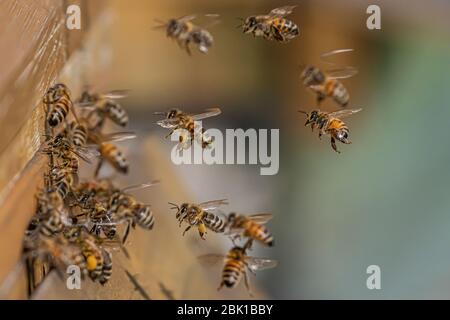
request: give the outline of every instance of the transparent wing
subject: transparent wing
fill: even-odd
[[[146,183],[141,184],[133,185],[127,187],[122,190],[124,192],[128,192],[143,189],[156,185],[160,183],[160,180],[153,180],[153,181]]]
[[[326,61],[326,57],[327,58],[334,55],[342,53],[351,52],[354,50],[351,48],[347,48],[345,49],[338,49],[327,52],[324,53],[320,55],[321,59],[325,61]]]
[[[295,5],[293,6],[285,6],[273,9],[269,14],[269,16],[274,17],[284,17],[292,13],[294,8],[298,6]]]
[[[227,205],[228,203],[227,199],[221,199],[219,200],[214,200],[201,203],[198,206],[202,208],[203,210],[207,211],[209,210],[213,210],[223,205]]]
[[[136,138],[138,136],[133,132],[115,132],[117,133],[103,134],[102,133],[101,139],[102,141],[115,142],[128,140]]]
[[[194,121],[203,119],[219,115],[220,113],[221,115],[221,109],[219,108],[213,108],[205,110],[205,112],[199,114],[191,115],[191,116]]]
[[[269,213],[259,213],[261,214],[256,214],[248,216],[247,219],[254,221],[256,223],[260,224],[264,224],[271,220],[273,217],[273,215]]]
[[[164,128],[173,129],[179,126],[180,122],[178,118],[173,118],[175,119],[165,119],[157,121],[157,124],[162,127]]]
[[[100,153],[95,146],[88,146],[86,147],[77,147],[72,149],[72,152],[83,160],[89,163],[92,163],[92,160],[100,156]]]
[[[362,110],[362,108],[358,108],[360,109],[349,109],[341,110],[334,112],[329,113],[330,118],[331,117],[334,117],[340,119],[347,117]]]
[[[349,78],[357,74],[358,73],[358,69],[354,67],[349,66],[345,67],[326,70],[326,73],[329,78],[336,79],[344,79]]]
[[[109,99],[120,99],[124,98],[128,96],[130,91],[129,89],[124,89],[122,90],[113,90],[106,93],[102,94],[103,97]]]
[[[213,266],[219,263],[224,261],[225,257],[224,255],[216,254],[206,254],[204,255],[198,256],[198,259],[201,264],[207,266]]]
[[[277,266],[278,264],[279,263],[275,260],[263,258],[250,257],[246,257],[245,259],[248,267],[253,272],[261,270],[273,268]]]
[[[194,14],[191,15],[189,15],[183,16],[177,19],[177,21],[184,23],[182,22],[188,22],[193,20],[198,16]]]

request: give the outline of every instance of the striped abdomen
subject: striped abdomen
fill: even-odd
[[[224,267],[222,275],[222,284],[227,287],[232,288],[238,285],[240,281],[245,270],[245,266],[243,261],[234,258],[234,253],[230,252],[227,256]]]
[[[100,152],[103,158],[104,158],[113,165],[116,170],[123,173],[127,173],[129,165],[127,160],[123,154],[114,144],[110,143],[103,143],[100,148]]]
[[[342,107],[344,107],[348,104],[350,97],[348,92],[344,85],[339,81],[335,79],[327,79],[325,83],[324,88],[326,95],[333,98],[335,102],[339,104]]]
[[[100,250],[89,240],[84,240],[83,252],[84,258],[85,256],[87,269],[89,271],[89,275],[93,280],[97,279],[101,275],[103,267],[103,256]]]
[[[149,206],[143,205],[138,205],[136,209],[134,210],[135,214],[134,220],[139,226],[145,229],[150,230],[153,228],[154,224],[154,217],[152,212]]]
[[[48,237],[54,236],[54,235],[63,231],[64,226],[61,220],[60,214],[55,211],[54,211],[47,220],[43,221],[41,225],[41,227],[39,231],[41,235]]]
[[[208,212],[206,212],[205,216],[203,220],[203,221],[207,227],[209,229],[217,233],[221,233],[224,232],[226,224],[224,220],[220,217],[212,213]]]
[[[84,124],[80,124],[76,122],[72,122],[71,124],[72,136],[72,140],[73,144],[80,147],[85,145],[87,141],[88,132],[87,128]]]
[[[299,33],[298,26],[293,22],[289,20],[282,18],[277,18],[273,20],[272,25],[276,30],[276,31],[280,37],[275,36],[276,40],[283,41],[287,41],[291,40],[297,36],[299,35]]]
[[[104,285],[111,278],[113,265],[112,264],[112,254],[108,251],[106,249],[102,249],[103,257],[103,265],[102,272],[99,278],[99,280],[100,284]]]
[[[273,246],[274,242],[274,239],[272,235],[266,227],[252,221],[246,221],[244,228],[245,229],[244,234],[245,237],[249,237],[260,242],[265,245],[269,246]]]
[[[59,100],[54,103],[50,104],[47,116],[47,121],[50,127],[55,127],[62,123],[68,114],[70,110],[71,107],[72,109],[72,103],[68,95],[63,95]]]
[[[118,104],[114,102],[110,101],[106,101],[105,104],[105,108],[107,116],[114,122],[119,125],[122,126],[126,126],[128,123],[129,118],[127,112]]]

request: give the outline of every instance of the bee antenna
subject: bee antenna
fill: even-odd
[[[308,113],[307,112],[302,110],[299,110],[297,111],[306,115],[308,115]]]
[[[175,209],[179,210],[179,206],[178,205],[174,203],[169,202],[167,203],[173,206],[169,209]]]

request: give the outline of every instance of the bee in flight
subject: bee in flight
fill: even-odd
[[[202,53],[206,54],[213,45],[214,41],[213,37],[209,31],[194,24],[192,22],[196,17],[196,15],[189,15],[178,18],[171,19],[166,22],[156,21],[161,24],[155,28],[165,28],[167,37],[171,38],[176,40],[180,47],[186,50],[189,55],[191,55],[190,44],[193,43],[198,49]],[[216,15],[206,15],[209,16],[218,16]]]
[[[265,214],[256,214],[248,216],[241,215],[236,213],[230,213],[227,218],[227,234],[233,235],[233,238],[237,238],[246,237],[258,241],[264,245],[269,246],[273,246],[274,242],[273,236],[267,228],[263,224],[267,223],[273,217],[272,214],[267,213]]]
[[[221,114],[221,108],[212,108],[206,110],[202,113],[198,114],[188,114],[178,109],[172,109],[167,112],[155,112],[154,115],[162,115],[166,118],[157,122],[158,125],[171,130],[169,134],[165,138],[169,137],[177,130],[181,130],[179,137],[179,146],[182,148],[189,148],[193,141],[197,141],[204,148],[211,146],[213,139],[205,133],[205,130],[202,126],[198,127],[195,122]]]
[[[222,199],[220,200],[216,200],[205,202],[198,204],[184,203],[180,206],[173,203],[168,203],[174,206],[170,209],[177,209],[176,218],[178,219],[180,227],[183,222],[188,223],[188,227],[184,230],[183,235],[194,226],[197,226],[200,237],[205,240],[205,236],[207,232],[207,229],[211,230],[217,233],[221,233],[225,231],[226,224],[224,219],[211,212],[228,203],[226,199]]]
[[[344,79],[349,78],[357,74],[357,69],[350,66],[342,67],[324,71],[312,65],[305,67],[301,75],[302,80],[304,85],[311,90],[317,95],[317,105],[319,106],[322,101],[327,97],[332,98],[340,107],[344,108],[348,105],[350,98],[348,91],[340,79]],[[332,55],[345,52],[353,51],[353,49],[341,49],[339,50],[335,50],[322,54],[321,57],[323,59]],[[326,62],[329,64],[335,65],[334,63]]]
[[[287,42],[293,39],[299,35],[299,28],[294,22],[284,18],[288,15],[291,14],[296,6],[284,6],[272,10],[269,14],[263,15],[251,16],[245,19],[240,27],[242,27],[244,33],[248,34],[252,34],[255,36],[260,36],[267,40],[275,40],[279,42]]]
[[[198,257],[202,263],[212,265],[223,260],[224,264],[222,274],[222,279],[218,289],[219,290],[224,286],[231,288],[235,288],[240,282],[243,276],[244,278],[246,287],[250,296],[252,296],[248,277],[247,270],[254,274],[258,271],[265,269],[273,268],[277,266],[277,261],[272,259],[252,257],[247,255],[247,250],[251,248],[252,241],[250,238],[243,247],[235,246],[228,252],[226,256],[218,254],[209,254]]]
[[[328,134],[331,139],[331,145],[334,151],[341,153],[337,149],[336,144],[336,140],[337,140],[345,144],[351,144],[351,142],[348,138],[349,134],[349,130],[347,126],[341,119],[349,116],[362,110],[363,109],[353,109],[355,110],[347,109],[338,111],[330,113],[316,109],[308,113],[305,111],[300,110],[298,111],[306,115],[306,119],[305,126],[311,126],[313,132],[316,127],[317,127],[319,131],[319,140],[323,134]]]
[[[129,90],[115,90],[105,93],[95,93],[85,89],[81,95],[80,99],[76,101],[76,105],[79,106],[82,111],[86,113],[85,118],[89,129],[93,131],[99,131],[103,127],[106,117],[119,126],[124,127],[128,124],[129,118],[128,114],[122,106],[117,101],[118,99],[122,99],[128,96]]]
[[[44,108],[45,106],[46,120],[47,124],[52,128],[59,126],[65,120],[67,116],[70,111],[76,116],[73,110],[73,106],[72,101],[70,97],[70,92],[68,88],[65,84],[59,83],[49,88],[43,98]]]

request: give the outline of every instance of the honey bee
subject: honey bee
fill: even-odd
[[[107,282],[108,282],[112,275],[112,266],[113,268],[112,260],[112,256],[111,252],[104,248],[102,248],[103,259],[103,263],[102,272],[99,277],[99,283],[103,285]]]
[[[88,112],[85,118],[88,124],[89,129],[95,131],[99,131],[103,126],[105,119],[107,118],[118,125],[124,127],[128,124],[129,118],[128,114],[125,110],[116,100],[124,98],[128,96],[128,90],[115,90],[105,93],[92,93],[85,89],[76,104],[81,107],[82,110],[88,111]]]
[[[73,107],[71,99],[69,90],[65,84],[58,83],[48,89],[48,90],[44,96],[43,101],[46,111],[46,119],[47,123],[51,128],[56,127],[62,123],[66,118],[69,112],[72,111],[73,113]]]
[[[197,227],[200,236],[204,241],[208,229],[214,231],[212,232],[220,233],[224,232],[226,224],[223,218],[211,212],[223,205],[229,204],[225,198],[220,200],[216,200],[205,202],[198,204],[184,203],[179,206],[173,203],[168,203],[174,206],[170,209],[177,209],[176,216],[179,222],[179,227],[184,222],[188,223],[188,227],[184,230],[183,235],[193,226]]]
[[[341,119],[345,117],[349,116],[362,110],[363,109],[356,109],[352,110],[348,109],[329,113],[324,111],[322,111],[318,110],[313,110],[309,113],[301,110],[299,112],[305,114],[307,119],[304,126],[310,125],[313,131],[316,126],[319,130],[319,139],[324,134],[330,135],[331,139],[331,145],[334,151],[341,153],[337,149],[336,144],[336,140],[337,140],[345,144],[351,144],[351,142],[348,138],[349,130],[347,126]]]
[[[97,167],[95,175],[97,176],[103,163],[103,160],[105,160],[109,163],[119,172],[124,174],[128,173],[129,165],[128,161],[124,154],[112,141],[122,141],[135,138],[137,136],[131,132],[121,132],[105,135],[97,133],[93,133],[89,135],[89,139],[97,145],[99,146],[99,150],[101,157]]]
[[[267,228],[262,225],[266,223],[272,218],[272,214],[258,214],[247,216],[240,215],[235,213],[229,213],[227,220],[227,234],[237,235],[237,237],[247,237],[258,241],[263,244],[267,246],[273,246],[274,242],[273,236]]]
[[[205,29],[195,25],[191,22],[197,17],[194,15],[190,15],[175,19],[171,19],[166,22],[157,21],[162,24],[155,28],[165,28],[167,37],[171,38],[176,40],[180,47],[186,50],[189,55],[191,55],[190,46],[189,48],[190,42],[197,46],[198,50],[204,54],[208,53],[208,51],[212,46],[214,42],[213,37],[210,32]]]
[[[54,189],[61,199],[65,199],[68,194],[73,190],[75,184],[75,180],[74,175],[70,171],[62,169],[57,168],[53,168],[50,173],[54,185]]]
[[[127,224],[124,234],[121,241],[125,244],[131,227],[135,227],[137,225],[144,229],[149,230],[153,229],[154,223],[155,221],[153,213],[149,205],[143,204],[135,199],[129,192],[153,186],[159,183],[159,180],[155,180],[149,183],[135,185],[127,187],[122,190],[116,189],[110,197],[109,210],[113,212],[118,216],[117,218],[118,222],[126,222]]]
[[[340,107],[344,108],[348,105],[350,98],[348,91],[340,79],[345,79],[354,76],[358,72],[356,68],[349,66],[337,68],[325,71],[323,71],[314,66],[306,66],[302,72],[301,77],[303,84],[317,95],[317,105],[319,106],[322,101],[327,97],[332,98]],[[352,51],[354,49],[341,49],[328,52],[321,55],[322,60],[323,58],[340,53]],[[326,62],[329,64],[335,65],[334,63]]]
[[[188,114],[178,109],[172,109],[167,112],[155,112],[154,115],[164,115],[165,119],[156,122],[158,125],[171,130],[169,134],[165,137],[170,137],[177,130],[183,130],[186,132],[181,132],[179,136],[179,146],[183,148],[188,148],[194,140],[201,144],[203,148],[209,147],[213,142],[212,138],[207,135],[204,128],[198,128],[195,122],[221,114],[220,108],[210,108],[199,114]]]
[[[224,265],[222,273],[222,280],[218,288],[219,291],[224,286],[231,288],[235,288],[240,282],[243,276],[244,278],[246,287],[250,296],[252,296],[247,271],[254,273],[261,270],[277,267],[277,261],[275,260],[263,258],[259,258],[248,256],[246,252],[251,246],[252,240],[249,240],[243,247],[235,246],[228,252],[226,256],[218,254],[208,254],[199,257],[200,261],[211,265],[216,263],[219,261],[223,261]]]
[[[288,15],[291,14],[296,6],[285,6],[279,8],[273,9],[269,14],[265,15],[251,16],[243,20],[242,28],[244,33],[248,34],[252,34],[255,36],[260,36],[267,40],[275,40],[279,42],[287,42],[293,39],[299,35],[299,30],[297,25],[292,21],[284,18]]]
[[[69,123],[67,130],[66,128],[67,133],[66,134],[72,142],[76,147],[82,147],[86,145],[88,138],[88,128],[86,124],[82,122],[72,121],[73,122]]]

